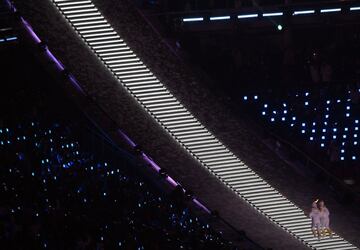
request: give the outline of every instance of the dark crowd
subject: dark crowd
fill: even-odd
[[[3,249],[192,249],[235,249],[231,243],[223,239],[222,235],[211,228],[206,218],[193,212],[181,188],[165,191],[137,173],[136,168],[145,167],[136,156],[123,150],[114,152],[84,119],[69,98],[63,95],[54,79],[46,73],[32,56],[24,49],[15,47],[4,51],[1,67],[5,69],[3,87],[7,89],[6,93],[2,92],[0,103],[1,118],[0,123],[0,241]],[[14,70],[23,72],[17,75]]]

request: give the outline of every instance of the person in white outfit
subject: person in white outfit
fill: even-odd
[[[311,211],[309,215],[311,219],[312,223],[312,230],[314,237],[318,237],[320,240],[321,233],[320,228],[321,230],[320,215],[320,211],[317,205],[317,201],[319,200],[317,200],[312,203],[312,207]]]
[[[330,223],[330,217],[329,219],[330,214],[329,210],[327,208],[324,203],[324,201],[319,201],[318,204],[318,208],[320,212],[320,221],[321,233],[323,236],[330,235],[328,236],[332,237],[332,232],[329,225]]]

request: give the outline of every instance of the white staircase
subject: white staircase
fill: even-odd
[[[324,238],[320,241],[313,237],[310,227],[310,219],[306,217],[303,211],[267,183],[259,176],[249,168],[217,139],[178,101],[141,61],[114,30],[90,0],[51,0],[84,41],[122,84],[137,100],[174,138],[180,144],[205,167],[236,193],[269,219],[311,248],[316,249],[332,249],[336,250],[357,249],[356,247],[337,235],[332,238]]]

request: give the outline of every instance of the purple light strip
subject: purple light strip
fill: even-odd
[[[84,91],[81,87],[79,83],[77,81],[73,75],[69,75],[69,78],[70,80],[77,89],[79,91],[85,96],[85,92]]]
[[[25,28],[37,44],[41,43],[41,40],[34,31],[29,23],[21,16],[21,20]],[[57,69],[61,72],[66,68],[63,65],[53,54],[47,47],[46,49],[46,54],[49,59],[55,63]],[[156,164],[152,159],[143,152],[141,155],[144,161],[145,161],[157,172],[161,171],[161,167]],[[75,88],[85,96],[87,96],[73,75],[69,75],[69,79],[72,83]],[[137,145],[123,132],[119,129],[118,131],[121,137],[133,148]],[[207,213],[209,214],[212,212],[208,208],[195,198],[193,198],[193,202]],[[174,187],[178,186],[180,184],[171,177],[167,175],[166,179],[169,184]],[[9,4],[9,8],[15,12],[16,8],[7,0],[5,1]]]
[[[128,143],[132,148],[136,146],[136,144],[124,133],[119,129],[118,131],[120,134]]]
[[[47,48],[46,50],[46,54],[50,59],[50,60],[54,62],[56,66],[59,71],[63,71],[65,68],[59,60],[57,60],[57,59]]]
[[[32,36],[36,43],[41,43],[41,40],[33,30],[29,23],[22,17],[21,16],[21,20],[24,25],[24,26],[26,29],[30,34]]]
[[[25,19],[21,17],[21,20],[24,25],[24,26],[33,38],[36,43],[41,43],[41,40],[34,31],[31,26]],[[56,66],[59,71],[63,71],[65,68],[62,63],[58,60],[48,48],[46,48],[46,54],[50,60],[54,62]],[[74,77],[75,76],[70,75],[69,78],[72,83],[77,89],[79,91],[83,94],[85,94],[83,90],[79,84]]]

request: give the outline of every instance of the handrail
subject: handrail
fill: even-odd
[[[106,118],[116,126],[118,134],[123,138],[132,149],[136,149],[138,145],[133,141],[122,131],[117,123],[87,92],[82,88],[73,75],[69,74],[64,66],[52,53],[46,46],[34,31],[31,26],[24,18],[20,16],[21,23],[30,35],[37,45],[43,45],[44,52],[47,56],[55,65],[59,72],[65,73],[68,79],[80,94],[91,104],[95,105],[99,110]],[[217,216],[217,218],[241,236],[246,237],[247,241],[254,245],[257,249],[263,249],[262,247],[242,233],[232,225],[220,216]],[[141,151],[140,150],[140,154],[144,161],[148,163],[151,168],[160,174],[161,167],[157,165],[152,158],[148,156],[145,152]],[[192,201],[195,205],[197,207],[204,211],[207,215],[211,215],[214,213],[208,208],[200,201],[196,197],[192,197]],[[178,182],[168,175],[166,175],[165,179],[172,187],[181,186]],[[18,13],[15,7],[9,0],[5,0],[7,3],[9,8],[15,13]],[[185,189],[182,190],[185,191]]]

